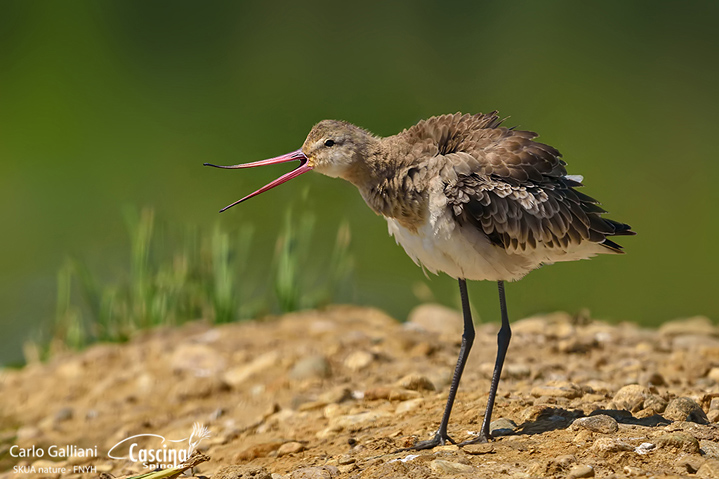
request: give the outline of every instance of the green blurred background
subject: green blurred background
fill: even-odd
[[[123,206],[151,207],[166,223],[210,229],[219,221],[227,230],[253,224],[256,230],[249,275],[263,276],[288,205],[313,211],[318,221],[313,237],[319,249],[332,246],[339,223],[347,219],[353,234],[351,248],[356,264],[354,292],[338,299],[380,307],[402,320],[417,302],[432,299],[455,307],[458,303],[455,281],[445,276],[426,278],[386,233],[386,223],[369,210],[351,185],[319,175],[307,175],[218,216],[217,210],[290,169],[281,167],[229,172],[202,168],[203,161],[231,164],[265,158],[297,149],[314,123],[325,118],[344,119],[386,136],[429,116],[452,112],[486,112],[497,108],[510,124],[542,133],[541,140],[561,149],[571,173],[585,175],[585,192],[600,199],[615,219],[630,223],[639,235],[621,240],[629,254],[546,267],[507,287],[510,315],[516,319],[539,311],[590,309],[594,317],[653,325],[669,319],[698,314],[719,317],[716,293],[719,164],[713,138],[719,130],[717,91],[719,2],[528,2],[341,2],[15,1],[0,2],[0,327],[0,362],[20,359],[21,343],[54,315],[56,275],[66,256],[78,257],[109,280],[127,274],[128,238],[122,214]],[[471,284],[472,303],[483,320],[497,320],[496,287],[491,283]],[[308,200],[297,201],[307,187]]]

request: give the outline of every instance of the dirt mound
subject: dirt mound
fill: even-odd
[[[346,306],[289,314],[277,319],[212,327],[201,322],[145,333],[126,344],[98,344],[81,353],[61,355],[49,362],[0,372],[0,448],[2,477],[97,477],[104,472],[117,476],[147,472],[144,463],[172,463],[185,452],[198,449],[211,458],[190,471],[197,477],[219,478],[448,477],[590,477],[694,474],[699,477],[719,477],[719,330],[704,318],[666,323],[658,332],[629,324],[614,325],[558,313],[513,322],[513,336],[493,418],[494,442],[460,448],[451,444],[429,451],[394,453],[398,449],[430,437],[438,426],[460,341],[460,313],[428,305],[417,310],[404,325],[377,310]],[[496,348],[497,323],[480,325],[450,423],[450,436],[460,441],[471,437],[481,424]]]

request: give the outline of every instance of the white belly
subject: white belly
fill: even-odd
[[[548,248],[538,244],[536,249],[530,248],[524,251],[508,252],[503,248],[493,245],[485,234],[471,225],[461,225],[457,223],[442,196],[434,195],[430,202],[430,210],[427,220],[415,233],[402,226],[394,218],[386,218],[389,232],[404,249],[414,262],[435,274],[442,271],[452,277],[473,280],[511,281],[520,279],[528,273],[542,265],[562,261],[570,261],[589,258],[599,253],[610,251],[599,244],[588,242],[573,246],[566,250],[555,248]]]
[[[452,277],[473,280],[516,280],[522,277],[541,263],[532,264],[531,260],[519,255],[511,255],[492,245],[484,234],[459,226],[455,223],[451,226],[443,222],[433,225],[428,221],[415,234],[403,227],[395,219],[387,218],[389,232],[404,249],[414,262],[433,273],[443,272]]]

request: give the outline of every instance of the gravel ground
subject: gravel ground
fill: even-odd
[[[0,372],[0,472],[0,478],[119,477],[147,472],[139,454],[186,451],[190,442],[211,459],[185,472],[194,477],[276,479],[422,477],[617,477],[642,476],[719,477],[719,329],[704,317],[667,322],[657,331],[626,323],[616,325],[560,312],[512,322],[513,336],[493,418],[494,442],[460,448],[451,444],[430,451],[394,452],[432,435],[438,425],[459,346],[462,320],[458,312],[434,305],[422,305],[402,324],[378,310],[347,306],[295,313],[272,319],[212,327],[202,322],[144,333],[126,344],[98,344],[83,352],[59,354],[49,362]],[[496,348],[497,324],[480,324],[450,423],[450,435],[460,441],[473,436],[481,424]],[[62,449],[68,457],[49,457]],[[193,423],[207,427],[207,435]]]

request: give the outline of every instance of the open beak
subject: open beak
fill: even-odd
[[[232,207],[294,178],[313,169],[308,164],[308,159],[300,149],[293,152],[273,158],[254,162],[229,166],[221,166],[208,163],[204,163],[204,166],[210,166],[218,168],[231,169],[235,169],[248,168],[260,166],[277,164],[296,160],[300,160],[300,165],[295,169],[281,176],[263,187],[239,200],[227,206],[220,210],[220,213]]]

